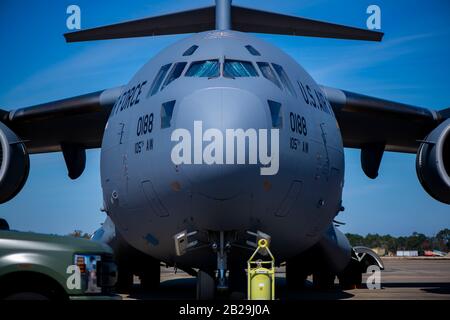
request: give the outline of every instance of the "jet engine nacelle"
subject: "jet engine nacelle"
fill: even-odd
[[[418,150],[416,161],[416,170],[420,183],[430,196],[443,203],[450,204],[450,119],[447,119],[431,132],[420,146]]]
[[[14,132],[9,129],[6,125],[0,122],[0,199],[0,203],[4,203],[15,197],[23,187],[28,177],[29,171],[29,157],[24,144],[17,136]]]

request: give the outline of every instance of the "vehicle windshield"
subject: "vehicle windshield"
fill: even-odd
[[[219,60],[217,59],[213,59],[215,60],[211,60],[197,61],[192,63],[189,67],[185,74],[186,77],[207,77],[211,78],[220,76],[219,75]]]
[[[258,74],[255,68],[251,62],[247,61],[232,60],[226,59],[224,65],[224,69],[223,71],[224,77],[228,77],[232,78],[239,77],[254,77],[258,76]]]

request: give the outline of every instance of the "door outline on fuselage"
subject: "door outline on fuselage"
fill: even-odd
[[[141,182],[142,189],[146,198],[147,202],[150,206],[152,211],[159,217],[165,217],[169,216],[169,212],[167,209],[161,201],[157,193],[154,188],[153,183],[149,180],[145,180]]]
[[[292,209],[296,202],[300,196],[303,184],[302,181],[298,180],[293,180],[288,190],[288,191],[283,200],[275,212],[275,216],[280,217],[286,217]]]

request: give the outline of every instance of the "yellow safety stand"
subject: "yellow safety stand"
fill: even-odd
[[[268,242],[265,238],[258,241],[258,247],[250,258],[247,263],[248,271],[248,300],[274,300],[275,296],[275,260],[268,246]],[[260,259],[254,260],[255,256],[262,250],[266,250],[271,260],[264,261]]]

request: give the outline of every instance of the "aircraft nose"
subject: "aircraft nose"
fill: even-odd
[[[189,131],[191,143],[191,164],[183,164],[179,166],[181,171],[190,182],[193,191],[215,199],[229,199],[249,188],[256,175],[260,174],[260,162],[249,164],[250,158],[255,156],[258,160],[258,147],[253,144],[253,148],[249,148],[250,139],[245,137],[245,160],[241,157],[238,162],[238,139],[233,136],[228,136],[232,133],[240,134],[246,131],[256,135],[256,143],[258,139],[258,133],[260,129],[271,129],[270,111],[268,105],[251,92],[236,88],[210,88],[197,91],[184,98],[181,102],[174,123],[176,128]],[[173,144],[177,143],[176,139]]]

